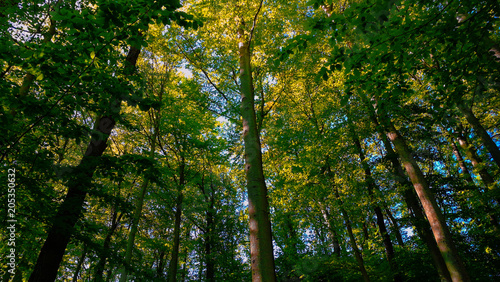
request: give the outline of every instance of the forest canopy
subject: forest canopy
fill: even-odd
[[[500,279],[500,3],[496,1],[364,0],[237,0],[5,0],[0,2],[0,182],[0,281],[396,281],[494,281]]]

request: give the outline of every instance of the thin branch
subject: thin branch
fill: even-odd
[[[211,79],[207,72],[200,66],[193,61],[183,50],[176,41],[175,43],[176,45],[179,49],[183,55],[189,62],[191,64],[199,69],[204,75],[207,79],[208,81],[224,99],[229,103],[230,101],[227,97],[215,84]],[[186,41],[187,43],[187,41],[188,40],[181,35]],[[193,50],[195,49],[191,47],[192,51]]]
[[[254,17],[252,27],[251,29],[249,38],[248,43],[249,43],[248,45],[249,47],[252,41],[253,33],[255,28],[258,15],[259,14],[263,4],[263,0],[261,0],[257,11]]]

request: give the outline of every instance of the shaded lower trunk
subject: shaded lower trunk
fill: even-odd
[[[331,222],[331,216],[328,211],[324,208],[321,208],[321,211],[326,223],[332,240],[334,250],[334,254],[338,257],[340,257],[341,253],[341,249],[340,244],[338,238],[338,234],[335,229]]]
[[[398,245],[403,247],[405,245],[401,234],[399,225],[397,221],[394,217],[392,213],[388,207],[385,207],[385,210],[387,215],[389,219],[392,224],[392,232],[395,236],[398,243]]]
[[[94,277],[94,281],[99,282],[104,281],[103,275],[107,259],[110,254],[110,249],[111,239],[121,219],[122,215],[121,213],[118,217],[118,211],[115,209],[112,217],[111,226],[106,235],[102,248],[100,255],[99,261],[96,266],[96,269]]]
[[[182,191],[180,191],[176,201],[176,207],[174,227],[174,238],[172,252],[167,275],[167,282],[173,282],[177,281],[177,275],[179,255],[180,241],[181,222],[182,210],[182,206],[183,196]]]
[[[360,159],[361,164],[364,171],[365,176],[365,180],[372,207],[374,211],[379,232],[382,238],[385,249],[387,259],[394,274],[394,281],[402,281],[401,275],[394,261],[395,254],[393,245],[386,227],[382,210],[378,204],[375,204],[374,195],[374,190],[379,190],[375,183],[369,166],[366,161],[366,157],[361,145],[359,138],[354,130],[352,126],[350,128],[351,136]]]

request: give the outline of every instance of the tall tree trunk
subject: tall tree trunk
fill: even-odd
[[[463,281],[471,281],[453,242],[451,234],[447,226],[443,215],[437,204],[436,200],[430,189],[424,176],[413,156],[403,137],[399,133],[386,115],[384,119],[388,137],[394,145],[396,151],[400,157],[403,165],[407,172],[423,207],[423,209],[430,223],[435,239],[449,271],[451,277],[454,282]]]
[[[204,241],[205,263],[206,267],[205,276],[207,281],[215,281],[215,266],[213,258],[212,250],[214,239],[213,234],[215,227],[214,219],[215,207],[215,200],[213,194],[214,188],[212,178],[210,178],[210,191],[207,191],[205,188],[204,176],[202,176],[201,182],[199,185],[199,187],[203,195],[204,195],[205,201],[209,203],[208,209],[205,211],[205,215],[206,225],[204,232]]]
[[[462,104],[458,104],[458,108],[460,111],[466,118],[473,128],[475,133],[477,134],[483,143],[483,144],[487,149],[495,162],[500,169],[500,150],[486,130],[484,128],[477,117],[473,113],[472,109]]]
[[[94,126],[94,131],[99,133],[93,135],[90,141],[85,154],[79,164],[74,170],[75,178],[69,184],[68,191],[65,198],[52,222],[52,226],[49,231],[47,238],[41,250],[33,271],[29,279],[30,282],[41,281],[52,281],[56,280],[58,269],[63,257],[65,250],[74,231],[74,227],[82,214],[84,201],[87,193],[87,189],[91,184],[92,178],[101,157],[107,146],[107,141],[115,125],[114,119],[110,116],[104,116],[99,119]],[[131,69],[127,73],[132,73],[137,61],[141,49],[130,47],[126,60],[125,68]],[[114,110],[119,110],[121,102],[120,100],[117,106]]]
[[[164,271],[164,267],[166,254],[166,250],[163,249],[159,251],[159,254],[158,265],[156,269],[157,276],[159,279],[163,279],[164,275],[163,273]]]
[[[364,265],[364,261],[362,257],[361,253],[358,247],[357,246],[356,240],[353,233],[351,223],[349,217],[349,216],[344,208],[342,207],[343,203],[340,197],[337,187],[334,187],[336,197],[340,202],[340,210],[344,220],[350,241],[351,248],[352,248],[360,271],[362,275],[365,282],[369,282],[370,280],[368,274]]]
[[[394,248],[392,243],[388,232],[385,223],[383,215],[382,210],[378,204],[375,204],[374,194],[374,190],[378,190],[376,186],[370,169],[366,161],[366,157],[361,145],[359,138],[351,125],[350,127],[351,136],[360,159],[361,164],[364,171],[365,177],[365,181],[367,186],[368,192],[370,199],[371,205],[375,212],[377,225],[384,244],[387,259],[393,272],[394,276],[393,275],[394,281],[402,281],[402,277],[397,268],[397,266],[394,262]]]
[[[87,248],[88,250],[87,244],[84,244],[83,250],[81,256],[78,261],[77,268],[75,269],[72,281],[78,281],[78,277],[80,276],[80,273],[82,266],[87,254]]]
[[[481,178],[487,189],[491,190],[490,191],[498,193],[498,186],[494,182],[493,178],[484,166],[483,166],[481,158],[477,155],[475,150],[471,143],[469,144],[465,136],[461,133],[457,134],[457,139],[461,148],[465,151],[467,156],[471,162],[474,168],[479,174]],[[486,210],[489,222],[494,228],[496,233],[499,233],[500,229],[500,226],[496,217],[495,213],[490,206],[490,204],[482,200],[480,201]],[[494,197],[498,204],[500,204],[500,198],[497,196]],[[478,190],[477,193],[481,193]]]
[[[238,29],[239,41],[240,86],[241,98],[241,113],[243,124],[243,130],[242,134],[244,142],[245,154],[245,171],[247,183],[250,238],[250,244],[252,279],[255,282],[264,281],[274,282],[276,280],[273,251],[271,224],[269,217],[269,207],[267,195],[267,189],[263,172],[261,146],[259,134],[257,127],[254,103],[254,92],[251,65],[250,42],[246,37],[243,27],[243,22]]]

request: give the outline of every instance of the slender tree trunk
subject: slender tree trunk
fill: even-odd
[[[250,238],[250,244],[252,279],[253,282],[267,281],[272,282],[276,281],[274,262],[272,239],[271,223],[269,217],[269,207],[267,195],[267,189],[263,172],[261,146],[259,134],[257,127],[254,103],[254,93],[251,66],[250,41],[246,38],[242,22],[238,29],[239,39],[240,86],[241,96],[241,113],[243,124],[243,130],[242,134],[244,142],[245,154],[245,171],[247,183]]]
[[[466,137],[461,133],[457,134],[457,139],[461,148],[465,151],[467,156],[471,162],[474,168],[479,174],[483,182],[487,188],[491,191],[497,192],[498,186],[494,182],[493,178],[484,166],[483,166],[481,158],[477,155],[475,150],[473,146],[467,142]],[[487,211],[487,215],[490,223],[494,228],[496,233],[499,233],[499,224],[497,219],[495,213],[490,206],[490,204],[482,200],[481,199],[481,203]],[[500,203],[500,199],[498,196],[494,198],[499,205]],[[481,193],[478,190],[477,193]]]
[[[163,273],[164,271],[164,266],[165,262],[166,252],[163,248],[159,253],[158,265],[156,269],[157,275],[159,279],[163,279],[164,275]]]
[[[489,173],[482,163],[482,160],[478,156],[475,150],[472,145],[468,143],[467,139],[463,136],[464,135],[460,133],[456,135],[460,146],[465,152],[472,164],[474,169],[478,172],[486,187],[491,189],[494,184],[493,177]]]
[[[121,213],[118,217],[118,213],[116,209],[114,209],[111,224],[111,226],[107,233],[105,238],[100,256],[99,261],[96,266],[96,269],[94,277],[94,281],[99,282],[105,281],[104,280],[103,275],[107,259],[109,255],[110,246],[111,242],[111,239],[116,229],[117,228],[122,216],[122,214]]]
[[[465,177],[465,179],[469,184],[473,184],[473,180],[469,171],[462,157],[458,148],[453,140],[451,138],[450,142],[452,147],[453,153],[454,154],[456,158],[458,163],[461,170],[461,174]]]
[[[114,127],[115,123],[114,119],[110,116],[104,116],[97,121],[94,127],[94,131],[99,133],[93,135],[84,156],[74,171],[75,176],[74,180],[69,183],[68,191],[65,198],[52,222],[52,226],[49,231],[47,238],[41,250],[33,271],[28,282],[43,281],[52,281],[56,280],[58,268],[61,262],[67,245],[74,231],[74,227],[82,214],[84,201],[87,193],[87,189],[91,184],[92,178],[101,157],[107,146],[107,141]],[[126,68],[134,69],[140,50],[134,47],[130,47],[126,61]],[[122,101],[118,101],[118,109],[112,109],[118,111]]]
[[[185,183],[185,161],[183,157],[181,157],[181,162],[179,168],[179,179],[178,194],[176,202],[176,207],[174,227],[174,239],[172,252],[171,259],[169,265],[168,275],[167,278],[168,282],[173,282],[177,281],[177,275],[179,255],[181,226],[182,206],[183,196],[182,189]]]
[[[353,233],[350,220],[348,215],[344,208],[342,207],[343,203],[341,199],[337,188],[335,186],[334,188],[336,197],[340,202],[340,210],[344,220],[350,241],[351,248],[352,248],[360,271],[362,275],[365,282],[369,282],[370,280],[368,274],[364,265],[364,261],[362,257],[361,253],[358,247],[357,248],[356,240]]]
[[[454,282],[463,281],[471,281],[461,260],[453,242],[451,234],[447,226],[443,215],[437,204],[434,196],[430,190],[426,180],[405,141],[396,129],[388,117],[385,117],[385,121],[388,137],[394,145],[397,152],[401,159],[402,163],[406,170],[421,202],[425,213],[429,221],[436,241],[450,273],[451,278]]]
[[[402,277],[397,268],[397,266],[394,262],[394,257],[395,257],[393,245],[386,227],[383,215],[382,210],[379,205],[375,204],[374,194],[374,190],[378,190],[376,186],[370,169],[366,161],[366,157],[362,148],[359,138],[353,128],[350,125],[351,136],[358,154],[364,171],[366,183],[371,204],[376,216],[376,222],[384,244],[387,259],[389,263],[394,274],[394,281],[402,281]]]
[[[77,267],[75,270],[72,281],[78,281],[78,277],[80,276],[80,273],[82,266],[87,254],[87,250],[88,248],[86,244],[85,243],[83,249],[82,254],[78,261]]]
[[[500,151],[496,144],[488,133],[484,128],[477,117],[474,114],[471,108],[466,107],[466,106],[459,103],[458,108],[460,111],[466,118],[473,128],[475,133],[477,134],[483,143],[483,144],[487,149],[495,162],[500,169]]]
[[[321,211],[326,223],[333,243],[334,252],[337,257],[340,257],[341,253],[341,249],[340,244],[338,238],[338,234],[335,229],[333,225],[331,223],[331,216],[327,210],[325,209],[327,208],[321,208]]]
[[[214,216],[213,214],[215,209],[214,204],[214,200],[213,196],[210,196],[210,204],[209,208],[206,212],[206,223],[207,225],[205,235],[205,246],[206,268],[206,280],[210,282],[215,281],[215,266],[212,253],[213,238],[214,224]]]
[[[400,228],[398,223],[396,219],[394,217],[392,213],[388,207],[385,207],[385,210],[388,217],[392,224],[393,228],[392,228],[399,246],[404,247],[404,245],[405,245],[400,232]]]

